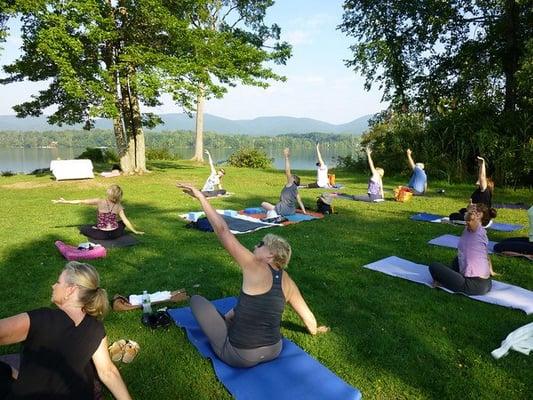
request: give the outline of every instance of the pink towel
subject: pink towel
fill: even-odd
[[[106,248],[102,246],[97,246],[92,249],[79,249],[76,247],[68,245],[59,240],[55,242],[56,246],[65,259],[70,260],[68,261],[87,259],[93,259],[102,258],[106,256]]]

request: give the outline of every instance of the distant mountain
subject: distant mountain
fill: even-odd
[[[371,115],[367,115],[356,119],[348,123],[337,125],[313,119],[278,116],[266,117],[260,117],[250,120],[232,120],[208,114],[204,114],[204,130],[224,134],[234,134],[274,136],[281,134],[301,134],[315,132],[337,134],[360,134],[368,128],[368,121]],[[20,119],[13,116],[0,116],[0,131],[58,131],[83,129],[81,124],[60,127],[48,124],[45,116]],[[157,131],[195,130],[195,119],[183,114],[160,114],[164,124],[153,129]],[[105,119],[96,120],[95,129],[112,129],[112,121]]]

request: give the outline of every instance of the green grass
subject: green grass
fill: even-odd
[[[361,268],[365,264],[393,255],[426,264],[434,260],[451,261],[455,251],[426,245],[428,240],[444,233],[461,233],[459,227],[410,221],[408,216],[416,212],[447,214],[464,206],[472,190],[472,185],[449,185],[430,181],[431,189],[445,188],[445,195],[433,194],[404,203],[369,204],[337,199],[334,204],[337,214],[323,219],[271,230],[288,239],[293,248],[293,258],[288,269],[320,323],[329,325],[332,329],[328,334],[314,337],[305,333],[302,324],[292,310],[287,309],[283,318],[283,333],[347,382],[361,390],[364,399],[533,399],[533,358],[513,352],[497,362],[490,355],[509,332],[533,320],[522,312],[479,302]],[[140,245],[130,248],[109,250],[107,258],[94,262],[110,295],[117,293],[127,294],[183,287],[212,299],[238,294],[242,277],[234,261],[224,252],[213,234],[187,229],[178,214],[200,209],[198,203],[174,187],[176,180],[189,181],[202,185],[209,169],[186,162],[153,162],[150,166],[152,173],[142,176],[56,182],[49,177],[17,176],[0,178],[0,196],[3,212],[0,234],[0,272],[2,276],[0,318],[49,304],[52,284],[65,263],[54,246],[55,239],[75,244],[84,241],[75,226],[94,221],[96,212],[89,207],[51,204],[51,200],[60,197],[71,199],[103,196],[106,185],[117,183],[124,188],[126,213],[137,228],[146,232]],[[104,322],[110,342],[122,338],[134,339],[142,347],[137,359],[131,365],[120,365],[121,372],[134,399],[229,399],[230,395],[216,379],[209,361],[202,359],[179,328],[151,331],[140,324],[140,312],[110,313]],[[263,200],[276,201],[284,181],[283,171],[262,171],[228,168],[224,183],[234,197],[212,200],[216,208],[235,209],[256,206]],[[526,260],[492,256],[500,280],[533,290],[533,263]],[[366,192],[366,177],[337,172],[337,181],[348,185],[343,191],[352,194]],[[533,202],[531,190],[513,191],[496,188],[495,199],[499,202]],[[527,225],[527,216],[523,210],[500,210],[499,221]],[[238,237],[250,249],[266,232],[260,231]],[[321,190],[300,191],[306,205],[312,209]],[[491,241],[528,233],[524,230],[513,233],[488,232]],[[386,190],[407,180],[385,176]],[[302,182],[314,181],[314,171],[301,171]],[[18,351],[19,346],[3,346],[0,350],[3,354]]]

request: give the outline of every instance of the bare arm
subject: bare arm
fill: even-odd
[[[316,144],[316,149],[318,160],[320,164],[320,167],[323,167],[324,165],[324,161],[323,161],[319,147],[319,143]]]
[[[412,151],[409,149],[408,148],[406,152],[407,156],[408,162],[410,168],[413,169],[415,168],[415,163],[412,157]]]
[[[216,170],[214,166],[212,158],[209,151],[207,150],[205,150],[206,155],[207,153],[209,163],[210,165],[211,174],[216,174]]]
[[[25,340],[28,334],[30,326],[30,321],[28,313],[22,313],[17,315],[0,320],[0,345],[5,345],[17,343],[21,342]]]
[[[73,204],[94,205],[98,205],[101,200],[99,199],[95,199],[75,200],[65,200],[64,198],[60,198],[56,200],[51,201],[55,204]]]
[[[482,157],[478,156],[477,155],[477,159],[479,163],[478,180],[481,191],[485,191],[487,187],[486,169],[486,165],[485,161]]]
[[[285,148],[283,154],[284,154],[285,162],[285,173],[287,180],[287,185],[289,185],[293,183],[292,173],[291,172],[289,156],[290,156],[289,148]]]
[[[254,261],[253,253],[251,252],[241,244],[231,232],[227,224],[220,214],[218,214],[211,204],[207,200],[201,191],[190,185],[178,183],[177,186],[183,189],[185,193],[189,194],[198,199],[214,231],[222,245],[241,267],[243,269],[244,269],[252,265]]]
[[[296,198],[300,208],[303,212],[305,214],[307,214],[305,207],[303,203],[299,194],[298,193]]]
[[[376,174],[377,174],[371,155],[372,152],[370,148],[368,146],[366,149],[367,158],[369,166],[370,169],[373,175]]]
[[[127,228],[134,233],[137,234],[143,235],[145,233],[141,231],[137,231],[133,226],[125,214],[124,209],[121,208],[119,215],[121,219],[124,223]]]
[[[107,337],[104,337],[95,353],[93,354],[92,359],[96,368],[99,378],[111,392],[117,400],[131,400],[131,397],[125,384],[118,370],[112,361],[109,355]]]
[[[299,316],[310,334],[315,335],[318,333],[324,333],[330,330],[325,326],[318,326],[315,316],[309,308],[302,296],[298,288],[292,279],[285,273],[284,279],[288,279],[288,290],[287,301],[296,312]]]

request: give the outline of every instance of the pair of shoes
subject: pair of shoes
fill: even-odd
[[[127,298],[121,295],[117,294],[113,296],[112,301],[112,309],[115,311],[127,311],[140,308],[140,306],[135,306],[131,304]]]
[[[125,363],[131,363],[139,352],[140,348],[139,344],[137,342],[129,340],[122,339],[115,342],[108,348],[112,361],[118,362],[121,361]]]
[[[173,291],[171,293],[170,302],[180,302],[185,301],[189,299],[189,297],[185,289],[183,288],[175,291]]]
[[[166,328],[171,325],[172,321],[169,315],[166,311],[158,311],[151,314],[142,314],[141,321],[144,325],[153,329],[160,328]]]

